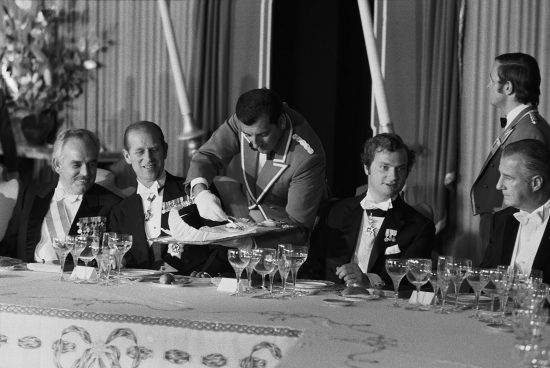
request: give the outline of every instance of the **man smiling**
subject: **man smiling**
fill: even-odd
[[[13,255],[15,251],[15,243],[17,243],[17,257],[26,261],[50,262],[58,259],[51,244],[53,237],[64,238],[66,234],[77,235],[78,230],[77,223],[79,218],[94,216],[107,216],[113,205],[119,202],[120,198],[108,190],[94,183],[96,176],[100,144],[97,137],[90,131],[83,129],[69,129],[59,134],[53,146],[52,161],[52,168],[59,175],[59,179],[51,183],[32,186],[24,192],[21,209],[16,209],[4,241],[2,253]]]
[[[255,89],[242,94],[237,101],[235,114],[223,123],[193,157],[187,176],[195,202],[202,217],[217,221],[227,220],[227,216],[221,207],[220,200],[208,190],[215,176],[224,174],[231,160],[240,153],[240,167],[242,174],[235,178],[242,182],[248,201],[249,216],[259,222],[268,219],[290,222],[298,226],[299,231],[287,240],[299,244],[307,243],[310,231],[313,226],[319,204],[325,192],[325,154],[319,139],[305,118],[282,102],[280,98],[275,92],[268,89]]]
[[[326,261],[324,276],[317,274],[313,276],[331,279],[338,278],[344,280],[347,285],[368,285],[367,273],[377,273],[389,288],[391,281],[385,270],[385,259],[390,258],[430,258],[435,235],[434,223],[419,213],[403,201],[400,195],[414,161],[414,153],[408,149],[399,136],[394,134],[382,133],[368,140],[365,144],[361,157],[368,180],[367,193],[353,198],[344,199],[335,203],[319,225],[319,244],[314,244],[311,266],[319,268]]]

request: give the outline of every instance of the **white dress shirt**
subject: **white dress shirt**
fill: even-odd
[[[375,238],[384,220],[384,217],[369,216],[363,211],[361,227],[360,228],[357,243],[354,254],[352,258],[352,262],[358,264],[363,273],[367,273],[367,270],[374,243]],[[377,208],[386,211],[392,208],[392,201],[391,199],[381,202],[375,203],[372,199],[368,191],[365,197],[360,203],[363,210]],[[369,230],[373,228],[375,233]]]
[[[524,211],[520,211],[514,214],[520,223],[517,234],[514,249],[509,267],[516,267],[526,274],[530,274],[533,262],[537,252],[549,219],[550,209],[550,200],[530,213]]]
[[[159,178],[159,179],[153,182],[152,186],[147,187],[141,183],[138,178],[137,194],[141,196],[145,218],[146,220],[144,225],[147,238],[154,238],[160,236],[161,232],[161,221],[164,185],[166,181],[166,171]]]
[[[50,208],[47,212],[52,213],[52,206],[57,206],[58,201],[63,200],[64,207],[70,224],[72,224],[82,202],[83,195],[71,194],[65,190],[61,183],[58,183],[51,201],[50,202]],[[48,229],[45,218],[41,226],[41,238],[35,249],[34,258],[36,262],[50,262],[58,259],[52,245],[52,235]],[[59,221],[56,221],[56,216],[52,216],[54,220],[54,225],[59,234],[63,232],[60,230],[62,227]]]

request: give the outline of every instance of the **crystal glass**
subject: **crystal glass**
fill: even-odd
[[[230,295],[234,296],[240,296],[240,283],[242,271],[245,269],[249,262],[251,257],[251,250],[241,249],[229,249],[227,252],[228,260],[235,272],[236,276],[237,284],[236,292]]]
[[[111,265],[112,257],[110,253],[109,248],[101,252],[96,258],[98,266],[98,273],[100,281],[103,280],[102,286],[103,285],[107,286],[110,285],[109,280],[110,273],[111,269]]]
[[[446,264],[451,275],[451,279],[454,285],[456,297],[455,311],[459,311],[463,309],[459,306],[460,289],[461,285],[464,280],[467,276],[467,274],[471,271],[472,267],[472,262],[470,259],[462,258],[454,258],[452,262]]]
[[[394,300],[393,307],[400,307],[398,300],[398,295],[399,285],[403,277],[407,274],[408,270],[408,265],[407,260],[403,259],[387,259],[385,263],[385,267],[386,271],[392,280],[394,287]]]
[[[260,248],[256,250],[260,251],[260,257],[254,268],[257,273],[261,275],[262,279],[262,283],[261,288],[266,291],[265,282],[265,276],[270,273],[275,269],[277,260],[277,250],[272,248]]]
[[[420,307],[420,287],[428,282],[428,276],[431,272],[432,267],[432,263],[431,259],[412,258],[407,260],[408,271],[406,275],[407,279],[416,287],[416,302],[413,308],[410,309],[417,310],[427,310]]]
[[[248,285],[245,292],[248,293],[253,293],[254,291],[252,288],[252,276],[254,269],[256,265],[259,261],[261,257],[262,252],[258,249],[251,249],[251,255],[250,260],[245,268],[246,272],[247,279]]]
[[[298,293],[296,291],[296,282],[298,271],[302,264],[306,261],[308,254],[308,246],[293,246],[288,256],[290,261],[290,267],[293,284],[293,296],[298,296]]]
[[[83,238],[86,243],[84,249],[80,253],[79,258],[84,262],[86,267],[88,267],[89,262],[95,259],[95,258],[99,252],[100,247],[99,244],[99,238],[96,236],[84,236],[78,238]]]
[[[442,314],[447,314],[450,312],[445,308],[445,304],[448,290],[452,279],[452,275],[449,268],[446,264],[442,270],[438,272],[438,286],[441,292],[441,306],[439,310],[434,312]]]
[[[288,244],[278,244],[278,255],[277,264],[279,273],[281,277],[282,287],[282,295],[283,299],[285,298],[286,288],[286,282],[291,268],[291,264],[289,256],[290,256],[292,246]]]
[[[490,279],[489,278],[490,274],[489,270],[480,268],[473,268],[466,276],[467,281],[470,286],[474,291],[475,297],[475,317],[479,319],[479,301],[481,290],[485,288],[485,286],[489,283]]]
[[[120,283],[121,277],[121,271],[123,259],[127,251],[131,248],[133,241],[132,235],[126,234],[117,234],[115,239],[113,241],[109,240],[109,247],[114,250],[114,254],[116,262],[117,268],[117,277]]]
[[[432,288],[434,293],[433,304],[434,308],[438,303],[438,289],[439,291],[438,281],[437,274],[438,276],[437,270],[432,270],[428,276],[428,280]]]
[[[76,268],[80,255],[82,252],[87,246],[87,236],[77,236],[75,237],[74,238],[74,245],[73,249],[71,253],[73,257],[73,260],[75,268]]]
[[[55,251],[59,260],[60,264],[61,273],[60,277],[60,281],[65,281],[64,276],[64,269],[65,261],[67,256],[71,251],[74,244],[73,242],[67,242],[65,239],[53,238],[52,241],[53,248]]]
[[[500,311],[498,320],[494,324],[495,327],[502,326],[504,323],[506,309],[506,305],[508,300],[509,292],[509,288],[511,285],[513,279],[513,275],[508,272],[508,266],[497,266],[497,268],[491,271],[490,276],[490,281],[494,284],[496,292],[499,298],[500,304]]]

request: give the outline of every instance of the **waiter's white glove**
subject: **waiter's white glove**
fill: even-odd
[[[194,199],[194,201],[201,217],[211,220],[216,221],[227,221],[228,217],[221,207],[221,203],[220,199],[216,196],[209,190],[206,189],[199,192]]]

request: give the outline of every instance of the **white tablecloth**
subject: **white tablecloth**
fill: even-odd
[[[220,366],[240,367],[244,358],[263,360],[268,366],[289,367],[397,367],[452,368],[476,367],[497,368],[514,366],[512,359],[513,334],[493,331],[470,316],[472,311],[447,315],[412,311],[391,307],[391,300],[361,301],[350,307],[336,307],[322,301],[335,295],[314,295],[291,300],[280,300],[234,297],[216,291],[215,287],[195,286],[172,288],[163,288],[153,284],[137,283],[114,286],[86,285],[57,281],[58,275],[38,272],[20,271],[0,274],[0,359],[0,367],[31,367],[16,359],[38,359],[44,367],[66,367],[90,348],[96,353],[105,351],[107,345],[114,345],[121,356],[122,367],[176,367],[178,362],[188,367]],[[204,341],[204,336],[215,336],[210,344]],[[56,352],[63,365],[54,365]],[[38,343],[36,337],[40,340],[41,348],[32,347]],[[4,364],[11,360],[19,364]]]

